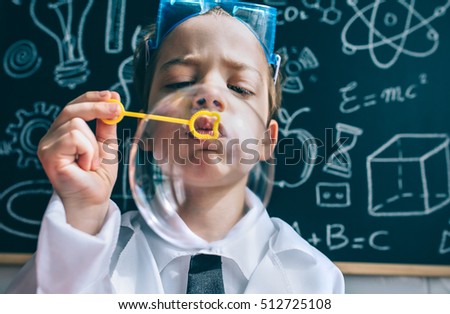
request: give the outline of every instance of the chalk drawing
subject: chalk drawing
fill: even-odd
[[[442,208],[450,202],[450,165],[449,138],[447,134],[397,134],[387,142],[367,157],[368,201],[368,211],[370,215],[382,217],[391,216],[417,216],[430,214]]]
[[[312,11],[317,11],[321,13],[320,23],[321,22],[331,25],[334,25],[340,22],[342,14],[340,10],[336,8],[336,0],[325,1],[317,0],[303,0],[301,1],[306,10],[300,9],[300,8],[291,5],[287,5],[287,1],[283,0],[265,0],[264,3],[271,6],[276,6],[280,7],[277,11],[277,25],[279,26],[296,21],[297,20],[303,21],[309,19],[309,17],[306,12],[307,10]]]
[[[133,72],[134,74],[133,65],[133,56],[129,56],[124,60],[120,63],[118,70],[118,75],[119,81],[110,87],[110,89],[116,91],[120,94],[122,103],[127,110],[130,106],[131,100],[131,95],[129,89],[129,85],[133,83]],[[135,31],[133,35],[131,45],[134,52],[141,35],[141,26],[138,26]]]
[[[391,250],[391,246],[389,244],[389,232],[385,230],[378,230],[370,232],[366,235],[361,235],[353,237],[349,236],[346,232],[346,225],[339,223],[329,223],[331,224],[326,224],[324,233],[319,230],[310,233],[310,235],[306,234],[302,235],[310,244],[316,247],[320,244],[326,245],[327,250],[332,251],[344,249],[362,250],[368,247],[376,251],[387,251]],[[296,224],[298,229],[298,222],[296,221],[293,223]]]
[[[10,142],[6,141],[0,141],[0,156],[9,156],[12,151],[12,147]]]
[[[300,10],[300,9],[294,6],[286,6],[286,7],[278,9],[277,12],[277,26],[279,27],[298,20],[303,21],[308,19],[309,17],[304,10]]]
[[[42,58],[38,54],[37,49],[33,42],[26,40],[20,40],[15,43],[9,47],[5,54],[3,61],[3,66],[6,73],[13,78],[19,79],[28,77],[34,74],[40,67],[42,62]]]
[[[341,36],[343,47],[343,52],[349,55],[354,54],[359,51],[369,51],[371,59],[376,66],[381,69],[387,69],[393,66],[402,54],[417,58],[424,58],[434,53],[437,49],[439,45],[439,33],[429,24],[435,19],[444,15],[450,5],[450,0],[445,5],[436,7],[432,15],[426,18],[421,15],[415,8],[415,0],[406,1],[402,0],[393,1],[377,0],[361,9],[357,7],[358,1],[354,0],[347,0],[347,4],[355,11],[355,15],[347,22],[342,31]],[[367,43],[361,44],[353,43],[362,41],[359,36],[361,27],[367,28]],[[422,48],[421,52],[418,48],[419,44]],[[350,36],[354,32],[355,36]]]
[[[337,24],[341,20],[342,12],[336,8],[336,0],[327,1],[315,0],[302,0],[303,5],[307,8],[317,10],[321,12],[322,14],[320,21],[328,24],[333,25]],[[329,3],[329,6],[324,6],[324,3]]]
[[[331,156],[327,160],[322,170],[328,173],[346,178],[350,178],[352,175],[352,163],[349,151],[356,145],[357,139],[363,132],[363,130],[357,127],[341,123],[337,123],[336,126],[337,133],[336,134],[336,139],[335,146],[339,147],[329,155]]]
[[[316,69],[321,65],[312,50],[305,46],[300,52],[296,47],[289,47],[284,46],[277,51],[283,56],[285,63],[284,61],[283,67],[285,75],[283,79],[281,84],[283,92],[294,94],[298,94],[302,92],[304,88],[302,81],[300,77],[301,73],[305,71]]]
[[[351,205],[350,190],[350,186],[348,182],[337,183],[323,182],[319,182],[316,186],[316,205],[320,207],[339,208],[349,207]]]
[[[311,235],[311,237],[306,240],[311,244],[311,245],[316,246],[321,242],[322,242],[322,239],[319,237],[318,236],[314,231]]]
[[[125,22],[126,4],[126,0],[109,0],[108,3],[106,23],[105,40],[105,49],[107,53],[115,54],[121,52],[123,48],[123,35]]]
[[[36,169],[41,169],[42,167],[36,155],[38,145],[41,138],[49,128],[51,124],[61,109],[55,105],[48,105],[43,102],[35,102],[32,111],[27,111],[23,109],[19,109],[15,114],[17,118],[18,122],[9,124],[6,129],[6,133],[12,136],[12,139],[9,143],[9,145],[4,144],[3,155],[10,155],[14,153],[18,154],[17,165],[18,168],[25,168],[34,165]]]
[[[298,223],[298,221],[294,221],[291,226],[292,226],[292,227],[301,237],[301,232],[300,227]]]
[[[342,99],[340,103],[339,109],[341,113],[348,114],[354,113],[364,108],[376,106],[380,104],[403,103],[416,99],[419,94],[421,86],[428,84],[428,76],[425,72],[418,76],[418,81],[414,83],[403,86],[397,85],[387,87],[378,92],[373,93],[373,92],[367,94],[363,96],[357,95],[358,82],[354,81],[339,89]]]
[[[282,108],[278,111],[279,128],[279,132],[282,137],[279,142],[276,148],[276,152],[275,156],[277,164],[284,168],[290,168],[289,172],[292,178],[275,179],[273,184],[281,188],[295,188],[300,186],[308,180],[311,175],[315,161],[317,157],[317,144],[314,137],[307,131],[303,129],[293,129],[292,127],[294,122],[302,113],[309,112],[310,108],[306,107],[295,111],[291,116],[286,109]],[[286,155],[290,152],[294,152],[294,156]],[[292,150],[288,147],[292,145]],[[285,148],[289,148],[284,152]],[[283,163],[279,161],[283,159]]]
[[[44,206],[46,204],[38,201],[43,201],[47,202],[53,191],[51,184],[46,180],[31,180],[17,183],[0,193],[0,216],[0,229],[8,233],[21,238],[36,239],[41,221],[41,217],[35,217],[37,206]],[[36,230],[35,234],[29,230]]]
[[[83,31],[87,16],[93,4],[93,0],[79,1],[66,0],[52,1],[43,1],[31,0],[30,9],[30,14],[35,24],[57,42],[59,61],[54,70],[55,80],[60,87],[66,87],[73,89],[78,85],[86,82],[90,72],[88,68],[88,62],[84,56],[83,47]],[[57,24],[52,23],[56,17]]]
[[[385,230],[379,230],[371,233],[368,238],[364,237],[359,237],[349,238],[345,233],[345,225],[337,223],[333,224],[326,224],[326,242],[328,247],[330,251],[342,249],[349,246],[353,249],[364,249],[365,242],[367,241],[367,245],[371,248],[378,251],[386,251],[391,250],[391,247],[382,242],[378,237],[387,237],[389,234],[389,232]]]
[[[441,242],[439,248],[439,253],[441,254],[445,254],[450,253],[450,231],[448,230],[443,230],[442,235]]]

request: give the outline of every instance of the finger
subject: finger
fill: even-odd
[[[98,168],[99,162],[99,154],[96,136],[94,134],[91,129],[87,124],[86,122],[79,118],[74,118],[68,122],[66,128],[70,130],[76,130],[80,131],[83,136],[88,140],[93,150],[93,154],[91,159],[91,163],[89,167],[90,170],[95,170]],[[88,168],[84,168],[82,169],[88,170]]]
[[[117,159],[118,140],[117,139],[117,124],[107,124],[100,120],[96,120],[96,136],[98,144],[99,152],[99,157],[106,165],[114,163]],[[120,101],[120,96],[117,92],[111,91],[111,99],[115,99]]]
[[[82,103],[78,103],[66,106],[61,112],[55,120],[50,128],[50,130],[57,128],[63,124],[75,118],[80,118],[86,121],[90,121],[96,119],[114,119],[118,117],[121,113],[121,109],[120,105],[116,103],[106,102],[84,102]]]
[[[98,149],[96,145],[94,147],[87,137],[85,137],[83,133],[78,130],[73,130],[70,134],[73,140],[76,141],[76,156],[78,156],[77,163],[83,170],[90,171],[94,163],[94,157],[95,153]]]
[[[54,176],[56,172],[65,167],[76,162],[80,168],[87,171],[91,168],[94,151],[97,149],[81,131],[74,129],[53,141],[50,141],[43,144],[39,151],[39,157],[45,169],[50,172],[49,177]]]
[[[86,93],[79,96],[68,103],[68,105],[70,105],[83,102],[88,102],[107,101],[112,98],[115,99],[120,100],[120,96],[117,92],[113,91],[105,90],[103,91],[92,91],[86,92]]]
[[[68,105],[64,108],[55,120],[50,128],[50,130],[57,128],[68,121],[75,118],[80,118],[86,121],[90,121],[96,119],[113,119],[117,118],[120,114],[122,109],[119,104],[111,102],[103,101],[88,101],[86,102],[76,103]]]
[[[94,154],[92,158],[92,164],[90,169],[95,171],[98,166],[99,160],[99,155],[97,141],[95,136],[90,128],[85,121],[79,118],[74,118],[59,127],[46,135],[47,139],[43,140],[47,143],[51,143],[56,141],[60,138],[62,138],[65,134],[69,133],[74,130],[77,130],[82,133],[85,138],[89,141],[91,145],[94,149]]]
[[[84,102],[88,102],[105,101],[109,100],[114,92],[107,90],[103,90],[105,91],[90,91],[83,94],[74,99],[67,104],[69,105]]]
[[[106,124],[101,120],[96,120],[96,137],[98,145],[98,152],[99,160],[104,162],[109,161],[115,161],[117,158],[118,141],[117,138],[117,124],[112,125]],[[106,164],[111,164],[111,162],[107,162]]]

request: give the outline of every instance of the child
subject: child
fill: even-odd
[[[198,183],[185,183],[196,192],[195,204],[179,210],[178,222],[187,226],[182,242],[191,239],[195,245],[179,245],[152,229],[137,212],[128,212],[121,216],[118,207],[109,200],[117,174],[117,164],[101,162],[112,158],[101,144],[109,139],[117,138],[115,125],[108,125],[99,120],[94,134],[85,122],[94,119],[115,119],[121,110],[109,99],[119,99],[119,94],[109,91],[85,93],[67,105],[41,141],[38,153],[44,168],[55,190],[43,220],[36,253],[11,286],[8,292],[47,293],[344,293],[343,275],[327,258],[301,238],[291,227],[281,220],[269,217],[260,200],[247,190],[245,185],[248,174],[228,177],[220,172],[213,177],[207,172],[199,172]],[[156,33],[146,37],[136,53],[135,83],[149,106],[185,86],[216,87],[220,93],[213,93],[214,88],[205,88],[204,94],[189,108],[178,108],[179,111],[196,111],[201,108],[242,119],[243,112],[232,112],[225,99],[229,97],[240,99],[254,108],[265,122],[270,141],[268,147],[272,150],[277,138],[277,123],[270,118],[280,103],[279,81],[276,85],[277,61],[273,54],[273,29],[277,12],[264,6],[227,1],[207,0],[161,0]],[[208,171],[218,170],[214,165],[208,165]],[[233,171],[226,167],[223,173]],[[249,123],[246,128],[257,127]],[[222,9],[214,8],[218,4]]]

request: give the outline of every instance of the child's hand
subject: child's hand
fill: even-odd
[[[102,92],[89,92],[75,99],[66,106],[55,120],[45,136],[41,139],[38,149],[38,155],[45,171],[55,190],[62,200],[66,211],[67,222],[76,228],[91,234],[97,234],[101,228],[108,209],[110,196],[117,177],[118,164],[117,155],[117,130],[116,125],[108,125],[99,120],[96,121],[96,130],[95,135],[85,121],[97,119],[114,119],[120,114],[120,106],[116,103],[107,103],[112,98],[120,100],[120,96],[116,92],[104,91]]]

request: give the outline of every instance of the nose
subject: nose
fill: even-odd
[[[225,103],[222,97],[220,92],[217,88],[211,87],[203,87],[198,91],[194,97],[193,102],[193,108],[199,110],[203,109],[222,112],[225,110]]]

